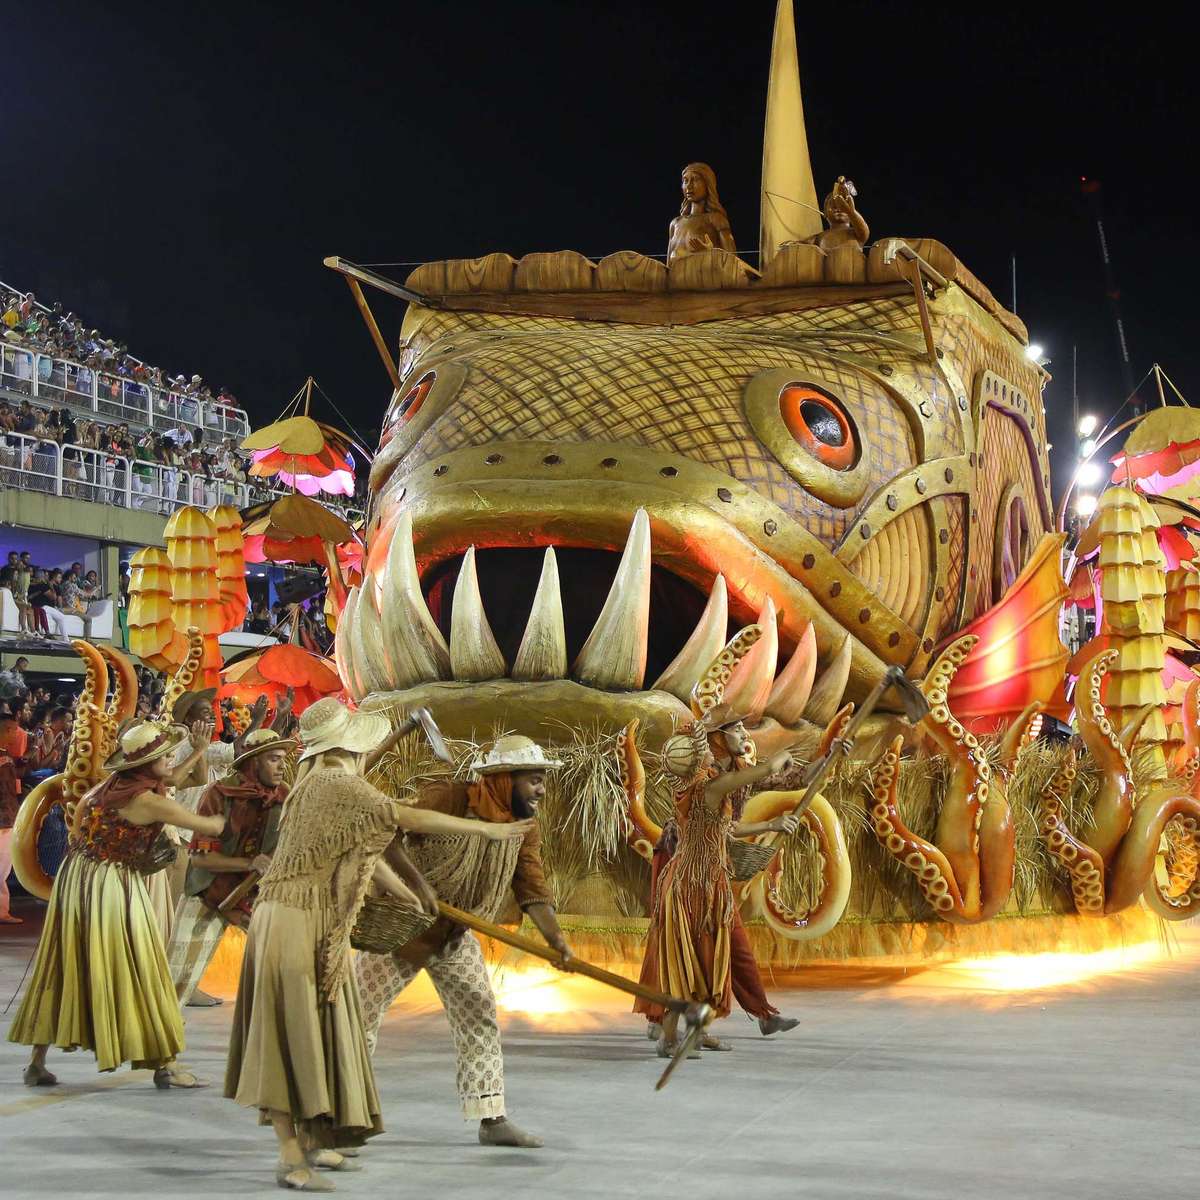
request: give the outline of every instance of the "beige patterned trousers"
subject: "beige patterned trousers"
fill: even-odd
[[[421,969],[393,956],[358,952],[355,965],[368,1046],[373,1054],[383,1016],[400,992],[424,969],[428,971],[446,1013],[454,1043],[457,1063],[457,1086],[465,1120],[505,1117],[503,1058],[495,999],[479,941],[466,932]]]

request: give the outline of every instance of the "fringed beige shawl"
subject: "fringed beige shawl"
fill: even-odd
[[[336,768],[323,768],[310,772],[288,797],[285,820],[281,824],[279,843],[259,888],[260,898],[303,909],[330,909],[333,920],[318,951],[318,986],[320,999],[333,1004],[344,979],[351,932],[379,859],[397,831],[401,803],[376,790],[361,777]]]

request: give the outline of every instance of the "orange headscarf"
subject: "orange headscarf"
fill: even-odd
[[[513,821],[512,800],[513,781],[511,772],[500,772],[483,776],[478,782],[467,785],[468,808],[483,820],[500,823]]]

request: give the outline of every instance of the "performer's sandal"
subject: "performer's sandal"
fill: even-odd
[[[501,1118],[490,1121],[486,1120],[480,1122],[478,1133],[479,1143],[486,1146],[524,1148],[541,1148],[544,1144],[543,1140],[522,1130],[506,1118]]]
[[[334,1171],[343,1171],[350,1172],[362,1170],[362,1165],[341,1152],[329,1149],[306,1152],[306,1159],[309,1166]]]
[[[646,1028],[646,1036],[648,1040],[656,1042],[661,1036],[662,1032],[662,1027],[660,1023],[656,1022],[648,1022]]]
[[[762,1036],[769,1037],[776,1033],[788,1032],[796,1027],[800,1022],[798,1018],[786,1018],[779,1014],[775,1014],[767,1018],[762,1018],[757,1021]]]
[[[44,1067],[31,1064],[23,1071],[23,1083],[29,1087],[52,1087],[58,1084],[58,1078]]]
[[[171,1088],[192,1089],[204,1088],[210,1086],[209,1081],[201,1079],[189,1070],[177,1068],[161,1067],[155,1070],[153,1078],[155,1087],[160,1090],[167,1090]]]
[[[293,1166],[281,1164],[276,1167],[276,1182],[279,1187],[294,1190],[309,1192],[331,1192],[336,1190],[333,1183],[317,1174],[316,1170],[308,1166]]]
[[[193,993],[186,1003],[186,1007],[201,1008],[206,1008],[220,1006],[225,1002],[221,998],[210,995],[197,988]]]
[[[706,1035],[702,1038],[701,1045],[701,1049],[709,1051],[732,1051],[733,1047],[730,1043],[723,1041],[717,1037],[712,1035]]]

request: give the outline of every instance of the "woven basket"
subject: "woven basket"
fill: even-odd
[[[739,882],[745,882],[751,879],[768,865],[777,852],[777,847],[730,838],[727,841],[728,856],[733,880]]]
[[[358,950],[382,954],[391,953],[424,933],[434,922],[436,918],[391,896],[368,896],[360,909],[351,936],[351,945]]]

